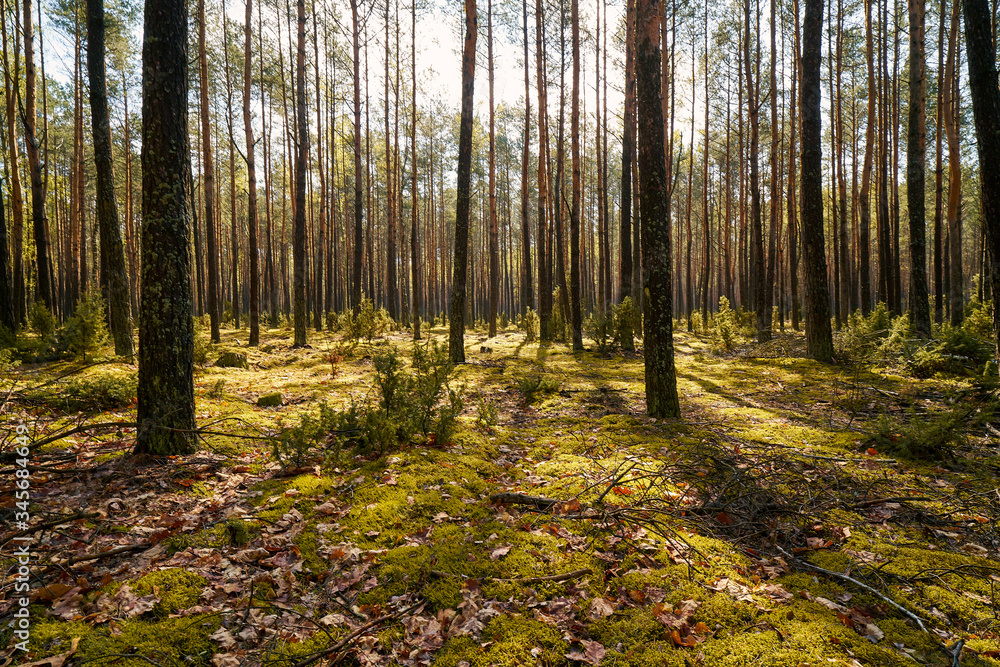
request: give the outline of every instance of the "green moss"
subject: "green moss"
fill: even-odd
[[[160,664],[180,664],[207,666],[217,647],[208,637],[220,626],[219,617],[212,615],[151,621],[133,619],[122,624],[120,636],[112,636],[106,627],[94,627],[78,622],[67,623],[40,616],[33,621],[29,646],[36,656],[54,655],[68,651],[73,637],[81,638],[73,664],[124,667],[148,667],[150,661],[142,658],[127,658],[120,655],[143,656]]]
[[[197,602],[201,591],[208,583],[206,579],[198,574],[177,568],[152,572],[142,577],[131,586],[138,596],[157,594],[161,599],[153,609],[153,613],[159,617],[163,617],[171,613],[194,606]]]
[[[564,656],[569,650],[569,646],[562,638],[559,630],[544,623],[516,615],[496,617],[487,624],[482,633],[481,640],[478,644],[469,637],[462,637],[449,640],[436,655],[435,664],[450,667],[463,660],[468,661],[472,667],[517,667],[536,664],[558,666],[570,664]],[[531,653],[533,649],[538,649],[537,655]]]

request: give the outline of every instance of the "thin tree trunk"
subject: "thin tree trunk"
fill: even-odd
[[[111,334],[114,340],[116,355],[133,356],[132,324],[129,303],[129,284],[122,241],[115,193],[110,122],[108,108],[105,68],[104,38],[105,30],[103,0],[87,0],[88,41],[87,54],[91,113],[97,181],[97,213],[103,257],[106,261],[108,302]],[[189,161],[190,154],[187,150],[185,155]],[[185,169],[185,180],[190,170]]]
[[[209,112],[209,85],[206,40],[206,23],[205,0],[199,0],[198,10],[199,22],[199,34],[198,43],[199,49],[201,124],[204,178],[203,187],[204,192],[207,257],[208,288],[207,301],[211,331],[211,340],[216,343],[220,342],[219,280],[218,250],[216,242],[215,193],[216,189],[211,139],[211,124]]]
[[[36,72],[33,42],[34,31],[31,10],[32,0],[24,0],[23,5],[22,26],[24,51],[25,79],[24,111],[23,120],[25,135],[24,139],[31,181],[33,232],[36,249],[36,293],[37,299],[51,311],[54,305],[49,269],[49,254],[46,227],[45,194],[40,150],[36,129]]]
[[[465,363],[464,339],[468,261],[468,238],[469,232],[474,86],[477,32],[477,13],[476,0],[465,0],[465,34],[462,65],[462,103],[459,138],[457,175],[457,193],[453,277],[449,314],[450,323],[449,354],[452,363]]]
[[[909,308],[914,329],[918,335],[929,336],[931,332],[926,268],[925,215],[925,168],[926,146],[924,0],[908,0],[909,16],[909,92],[907,154],[907,202],[909,215],[910,253],[911,258]]]
[[[959,1],[954,0],[950,30],[947,61],[943,82],[944,92],[941,102],[944,118],[944,127],[947,135],[949,158],[949,184],[947,210],[949,256],[949,296],[950,323],[954,326],[960,326],[964,315],[962,256],[962,228],[960,212],[962,193],[962,176],[959,127],[960,115],[957,108],[960,100],[958,57]]]
[[[351,0],[352,23],[353,75],[354,88],[353,93],[354,131],[353,141],[354,159],[354,232],[352,286],[352,305],[355,318],[359,314],[362,295],[363,204],[361,160],[361,129],[360,72],[360,30],[358,10],[359,0]]]
[[[294,347],[302,347],[306,345],[307,314],[306,309],[306,171],[309,145],[309,137],[306,119],[305,88],[305,35],[306,25],[304,0],[297,0],[297,9],[298,31],[296,61],[296,107],[298,139],[295,156],[295,209],[293,225],[294,304]]]

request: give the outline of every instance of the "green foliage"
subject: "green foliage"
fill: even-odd
[[[499,403],[484,394],[480,394],[476,399],[476,426],[481,430],[487,433],[491,433],[497,426],[499,419]]]
[[[735,348],[740,334],[740,328],[737,315],[731,308],[727,298],[723,295],[719,300],[719,308],[713,319],[711,333],[717,347],[722,350],[729,352]]]
[[[994,335],[992,316],[992,302],[982,302],[975,298],[966,306],[962,327],[968,334],[988,341],[993,339]]]
[[[137,376],[133,373],[112,372],[71,380],[66,386],[61,388],[58,394],[58,402],[66,411],[104,411],[126,408],[134,402],[137,392]]]
[[[424,345],[414,345],[410,367],[394,346],[386,345],[372,357],[374,372],[374,392],[361,404],[352,404],[348,410],[335,410],[325,403],[321,405],[319,416],[306,414],[297,425],[283,429],[272,445],[273,457],[287,466],[300,467],[321,459],[329,462],[338,460],[343,445],[354,447],[359,453],[382,455],[404,443],[413,441],[418,435],[431,436],[439,443],[451,442],[457,425],[457,419],[464,407],[463,395],[464,387],[450,387],[455,366],[449,360],[446,348],[432,341]]]
[[[28,311],[28,320],[30,328],[41,338],[44,339],[51,337],[55,330],[56,322],[51,310],[42,302],[36,301],[31,306]]]
[[[615,340],[614,312],[598,312],[588,317],[584,324],[584,329],[587,334],[595,343],[597,353],[602,356],[609,356],[614,346]]]
[[[703,315],[701,311],[696,309],[692,311],[691,316],[690,315],[692,329],[697,332],[703,331],[704,325],[704,320]]]
[[[519,326],[525,333],[527,343],[537,341],[539,320],[536,313],[533,309],[528,308],[525,315],[521,319]]]
[[[963,424],[957,422],[955,412],[949,411],[944,413],[929,415],[921,415],[911,412],[909,420],[905,421],[883,415],[879,417],[873,434],[869,442],[879,452],[912,460],[931,461],[949,460],[954,458],[954,447],[962,442],[962,432]]]
[[[552,317],[550,321],[550,331],[552,340],[559,342],[567,342],[567,324],[561,304],[561,288],[557,286],[553,293],[553,306]]]
[[[394,323],[384,308],[375,309],[373,302],[366,297],[361,303],[357,317],[345,313],[348,318],[345,328],[343,321],[340,327],[346,331],[348,337],[356,340],[364,338],[369,344],[372,339],[381,336],[394,327]]]
[[[92,356],[108,340],[108,332],[105,320],[105,307],[103,299],[94,292],[81,298],[73,314],[66,322],[65,326],[60,330],[58,348],[67,350],[86,362],[88,355]]]
[[[921,378],[931,377],[936,373],[962,374],[967,375],[980,370],[991,356],[992,350],[984,341],[970,334],[964,327],[958,328],[945,324],[940,327],[937,338],[915,350],[907,365],[914,376]]]
[[[518,389],[524,398],[527,405],[533,403],[538,395],[546,395],[554,393],[558,391],[560,383],[553,378],[546,377],[541,374],[528,374],[530,375],[519,376],[516,380]]]
[[[506,312],[500,312],[498,316],[498,323],[501,329],[506,329],[510,323],[510,319]],[[433,319],[431,322],[431,326],[433,326]]]
[[[209,340],[203,336],[199,335],[195,335],[193,349],[193,360],[196,365],[203,366],[207,364],[213,351],[213,347]]]
[[[640,311],[631,297],[626,297],[621,303],[614,306],[612,311],[615,333],[615,339],[620,342],[624,338],[626,334],[642,339],[642,319]]]

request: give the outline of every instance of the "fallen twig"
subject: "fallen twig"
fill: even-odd
[[[81,519],[97,518],[100,513],[92,512],[89,513],[81,512],[72,515],[64,516],[29,527],[20,531],[16,532],[0,542],[0,547],[15,539],[25,536],[30,535],[43,530]]]
[[[372,628],[385,623],[393,621],[426,603],[423,600],[394,613],[377,618],[362,626],[355,630],[342,640],[333,646],[310,655],[295,663],[290,667],[305,667],[324,657],[337,654],[352,641],[359,636]]]
[[[798,558],[790,554],[780,547],[776,548],[787,558],[799,563],[808,568],[840,580],[848,582],[877,597],[885,602],[915,622],[922,631],[927,632],[925,625],[920,617],[900,605],[893,600],[867,584],[844,574],[835,572],[812,564],[807,561]]]

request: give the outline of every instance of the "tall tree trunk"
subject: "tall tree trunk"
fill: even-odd
[[[797,113],[798,109],[797,86],[800,69],[800,30],[798,0],[793,0],[794,25],[793,60],[791,85],[789,161],[787,210],[788,222],[789,274],[792,326],[795,331],[799,331],[799,265],[798,214],[796,178],[796,162],[797,152],[796,147],[798,126]]]
[[[3,17],[0,23],[2,29],[5,90],[8,159],[5,170],[10,182],[10,203],[12,218],[10,237],[11,241],[13,306],[15,322],[19,325],[26,319],[26,300],[23,255],[23,198],[20,172],[18,143],[15,132],[15,125],[17,117],[17,95],[15,91],[15,80],[10,72],[19,70],[19,51],[15,44],[14,53],[14,65],[12,70],[8,54],[7,21],[7,13],[3,11]],[[14,9],[17,14],[17,5],[15,1]]]
[[[116,355],[133,356],[132,324],[129,300],[129,284],[115,193],[110,122],[108,107],[105,67],[105,28],[103,0],[87,0],[88,43],[87,54],[90,100],[97,182],[97,214],[103,256],[106,262],[111,332],[114,340]],[[189,170],[185,168],[184,177],[188,176]],[[188,161],[190,152],[184,151]]]
[[[306,345],[307,314],[306,307],[306,166],[308,157],[309,137],[306,116],[305,91],[305,35],[306,25],[304,0],[297,0],[297,11],[298,29],[295,84],[296,88],[297,141],[295,157],[295,209],[293,227],[294,313],[293,319],[294,331],[294,346],[301,347]]]
[[[386,176],[386,216],[388,228],[386,238],[386,290],[387,308],[390,318],[397,320],[399,315],[397,306],[398,290],[398,281],[396,267],[396,213],[392,153],[390,142],[389,109],[389,66],[390,54],[389,31],[389,1],[385,0],[385,46],[384,109]]]
[[[32,196],[33,234],[36,248],[36,289],[37,299],[51,311],[54,304],[49,269],[49,252],[46,228],[45,193],[39,143],[36,130],[36,72],[33,42],[34,31],[31,10],[33,0],[23,0],[23,38],[25,62],[25,85],[23,122],[25,131],[25,145],[29,168]]]
[[[416,134],[417,118],[416,38],[416,0],[412,0],[411,9],[411,28],[412,32],[411,49],[411,80],[412,88],[411,111],[411,149],[414,157],[411,178],[411,255],[412,287],[411,291],[413,318],[414,316],[413,331],[414,340],[421,340],[421,318],[424,302],[422,297],[423,283],[420,267],[420,249],[418,233],[418,220],[417,189],[418,167]]]
[[[571,0],[571,22],[573,57],[571,130],[572,178],[572,206],[570,224],[570,295],[572,338],[573,351],[583,350],[582,332],[580,232],[582,196],[580,140],[580,66],[581,62],[578,0]],[[659,57],[658,24],[655,53]],[[662,155],[662,128],[661,130],[660,154]],[[659,65],[657,64],[657,79],[659,76]]]
[[[959,127],[960,117],[957,107],[960,100],[958,57],[959,2],[954,0],[949,37],[948,52],[943,84],[944,92],[941,103],[944,119],[944,127],[947,135],[949,159],[949,184],[947,210],[949,256],[949,296],[950,323],[956,327],[961,325],[964,313],[962,257],[962,229],[960,212],[962,193],[962,176]]]
[[[530,153],[529,149],[531,130],[530,93],[528,49],[527,0],[522,0],[523,42],[525,95],[524,108],[525,119],[522,150],[521,199],[522,256],[521,295],[520,311],[523,318],[527,309],[534,307],[533,298],[533,288],[531,264],[529,208],[528,185],[528,166]]]
[[[823,224],[821,124],[821,60],[823,0],[805,0],[805,14],[802,30],[800,113],[802,121],[801,156],[801,215],[805,288],[806,330],[807,353],[811,358],[826,362],[831,361],[834,353],[830,320],[829,290]]]
[[[548,112],[547,93],[548,82],[545,67],[545,44],[543,38],[544,6],[543,0],[536,0],[535,16],[536,20],[536,83],[538,94],[538,158],[537,181],[538,191],[537,212],[537,227],[538,297],[540,338],[544,343],[551,340],[552,291],[551,282],[552,257],[545,252],[548,239],[547,209],[549,201],[547,167],[548,126],[547,117]]]
[[[244,62],[243,117],[245,130],[248,189],[248,208],[247,213],[248,235],[248,251],[250,275],[249,296],[249,314],[250,326],[249,345],[254,346],[259,345],[260,331],[259,321],[260,309],[260,291],[257,195],[255,161],[255,148],[250,101],[252,77],[251,73],[252,59],[252,0],[246,0],[244,32]]]
[[[488,33],[487,38],[489,74],[489,166],[489,286],[489,313],[488,334],[490,338],[495,337],[497,332],[497,316],[499,300],[499,266],[498,223],[496,205],[496,152],[494,98],[494,67],[492,19],[492,0],[488,0],[487,5]]]
[[[933,242],[933,264],[934,322],[939,323],[943,321],[944,298],[943,281],[942,230],[943,202],[943,143],[944,127],[943,118],[945,51],[944,39],[946,31],[946,23],[944,19],[947,9],[947,0],[941,0],[939,16],[938,49],[937,100],[935,142],[935,164]],[[954,5],[960,4],[955,0]]]
[[[622,145],[620,233],[619,238],[620,257],[619,268],[619,298],[623,301],[632,295],[633,268],[632,263],[632,187],[631,174],[636,122],[635,113],[636,84],[635,69],[635,0],[626,0],[626,56],[625,79],[624,120]],[[623,326],[621,345],[624,351],[635,351],[634,340],[630,321]]]
[[[1000,153],[1000,84],[998,80],[994,42],[990,31],[992,24],[987,0],[963,0],[966,45],[980,168],[981,202],[981,214],[989,260],[989,280],[993,296],[993,321],[998,354],[1000,354],[1000,294],[1000,163],[995,159]]]
[[[468,261],[468,243],[470,211],[474,81],[475,73],[477,31],[477,11],[476,0],[465,0],[465,34],[462,65],[462,102],[458,154],[456,219],[454,241],[453,277],[449,313],[449,356],[453,363],[465,363],[464,339]]]
[[[208,287],[207,300],[212,342],[220,343],[219,272],[215,209],[215,195],[216,189],[211,137],[211,122],[209,112],[209,86],[206,39],[206,23],[205,0],[199,0],[198,10],[199,22],[199,35],[198,39],[200,82],[200,112],[202,140],[204,180],[203,187],[204,191]]]
[[[771,314],[767,309],[767,300],[764,292],[768,289],[763,244],[763,230],[760,207],[759,171],[758,164],[759,120],[758,97],[759,80],[755,81],[753,62],[751,58],[751,0],[745,0],[744,15],[744,33],[743,54],[746,82],[747,112],[749,124],[749,181],[751,244],[753,287],[753,302],[756,313],[757,342],[765,342],[771,340]]]
[[[193,348],[194,338],[190,278],[190,232],[187,208],[186,172],[189,162],[187,130],[188,19],[185,0],[147,0],[145,4],[143,52],[142,213],[142,290],[139,314],[138,397],[136,454],[173,455],[191,453],[195,444],[195,411],[193,381]]]
[[[639,193],[644,284],[647,300],[644,322],[645,375],[647,414],[659,418],[678,418],[680,414],[675,372],[672,327],[671,245],[669,223],[670,196],[664,154],[664,129],[660,96],[659,0],[635,0],[636,13],[635,48],[637,87],[638,147],[640,186]]]
[[[13,284],[11,278],[9,256],[9,238],[5,211],[6,205],[0,192],[0,324],[9,333],[15,332],[17,328],[17,323],[14,300]]]
[[[909,16],[909,92],[907,154],[907,202],[909,215],[910,253],[911,258],[909,308],[914,329],[918,335],[930,336],[930,316],[926,267],[925,216],[925,172],[926,142],[924,0],[908,0]]]
[[[320,182],[319,209],[316,234],[314,276],[313,286],[315,295],[314,304],[314,328],[318,331],[322,331],[325,318],[324,265],[327,242],[326,236],[329,214],[327,204],[327,178],[326,167],[323,157],[323,114],[322,91],[320,76],[320,61],[318,27],[319,21],[318,4],[314,4],[313,17],[314,67],[316,90],[316,116],[317,120],[316,143],[316,166]],[[333,121],[329,117],[327,122]]]
[[[359,0],[351,0],[352,24],[353,74],[353,92],[354,132],[353,140],[354,162],[354,231],[352,285],[352,305],[355,318],[360,313],[362,289],[363,207],[361,156],[361,112],[360,89],[360,28],[358,10]]]

